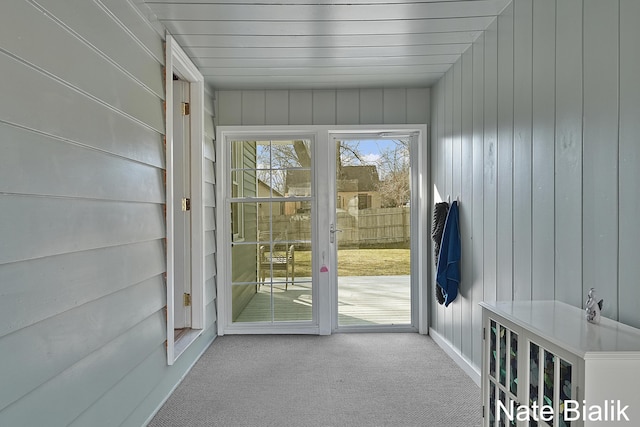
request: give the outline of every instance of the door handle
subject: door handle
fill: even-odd
[[[343,232],[343,230],[341,229],[337,229],[334,224],[331,224],[330,227],[330,243],[334,243],[335,239],[335,233],[338,232]]]

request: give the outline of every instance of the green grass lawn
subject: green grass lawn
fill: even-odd
[[[410,253],[409,249],[343,249],[338,251],[338,270],[339,276],[375,276],[406,275],[410,275]],[[297,277],[311,277],[311,251],[295,251],[295,268]],[[326,259],[327,265],[330,260]]]

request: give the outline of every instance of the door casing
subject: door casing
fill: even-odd
[[[406,330],[416,330],[424,335],[428,333],[428,278],[432,270],[429,259],[431,213],[430,208],[431,192],[428,173],[429,155],[427,140],[427,126],[423,124],[412,125],[300,126],[221,126],[217,128],[217,141],[216,188],[217,205],[216,210],[217,224],[229,228],[228,202],[229,168],[225,148],[228,140],[241,140],[313,137],[314,141],[312,177],[315,193],[313,204],[315,219],[312,224],[313,246],[313,286],[314,322],[310,326],[285,324],[272,327],[249,326],[232,324],[230,292],[231,277],[230,230],[222,229],[217,242],[218,264],[218,335],[267,333],[272,334],[313,334],[328,335],[334,332],[347,332],[347,329],[337,329],[337,311],[334,304],[337,295],[336,280],[331,272],[336,271],[336,259],[331,256],[332,248],[330,241],[329,225],[335,218],[335,198],[329,185],[318,185],[322,181],[327,182],[332,172],[331,162],[335,162],[334,136],[347,136],[351,138],[361,135],[383,135],[415,134],[416,141],[412,146],[412,184],[411,217],[418,218],[412,231],[418,238],[412,241],[412,293],[414,325]],[[319,273],[323,253],[332,258],[330,273]]]
[[[167,271],[166,276],[167,294],[167,363],[172,366],[176,360],[202,333],[206,324],[205,314],[204,275],[204,187],[203,183],[204,159],[204,78],[186,54],[175,41],[171,35],[166,34],[166,45],[165,87],[167,108],[166,119],[166,175]],[[180,190],[174,187],[173,131],[173,75],[189,83],[190,114],[188,151],[190,158],[191,217],[190,238],[191,255],[189,261],[191,289],[191,328],[176,341],[174,334],[175,298],[175,286],[176,278],[174,241],[176,233],[185,232],[176,226],[174,219],[174,205],[181,200]]]

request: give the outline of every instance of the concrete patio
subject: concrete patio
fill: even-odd
[[[340,326],[371,325],[410,325],[411,319],[410,276],[373,276],[339,277],[338,312]],[[272,317],[271,301],[273,297],[273,320],[277,322],[312,320],[312,298],[310,278],[296,278],[296,282],[285,290],[284,282],[275,277],[273,286],[263,284],[235,321],[237,322],[270,322]]]

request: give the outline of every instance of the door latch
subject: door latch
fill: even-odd
[[[334,224],[331,224],[330,227],[330,243],[334,243],[335,241],[335,233],[338,232],[343,232],[343,230],[341,229],[337,229]]]
[[[183,198],[182,201],[182,211],[190,211],[191,207],[191,205],[190,198]]]

